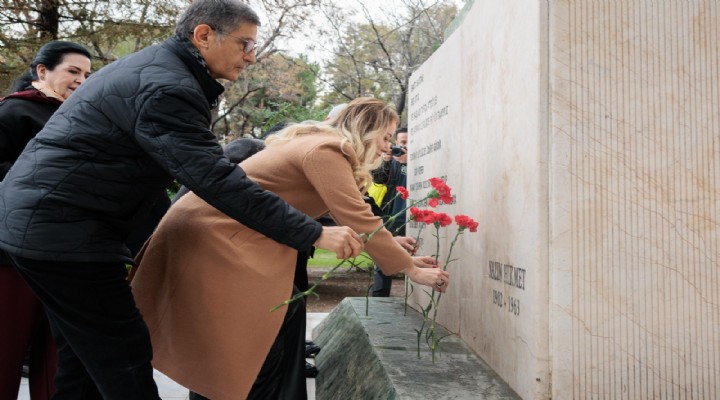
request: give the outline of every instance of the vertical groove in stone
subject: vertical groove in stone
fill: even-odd
[[[718,262],[720,227],[720,78],[719,32],[720,3],[709,0],[674,2],[658,0],[589,0],[569,2],[567,19],[568,29],[569,90],[570,162],[570,226],[573,231],[570,257],[573,267],[572,398],[708,398],[720,392],[720,266]]]
[[[640,193],[644,195],[639,201],[641,208],[644,212],[638,212],[642,222],[637,225],[643,239],[638,242],[641,251],[637,252],[641,259],[638,263],[638,283],[643,281],[651,283],[651,276],[654,269],[649,261],[651,256],[648,252],[648,242],[651,232],[648,222],[653,211],[649,204],[649,194],[652,190],[650,186],[651,166],[651,156],[649,150],[653,142],[652,136],[653,132],[646,132],[652,125],[650,120],[653,116],[651,110],[644,110],[636,106],[636,114],[639,115],[643,134],[639,135],[642,144],[638,147],[639,159],[639,165],[643,172],[640,182],[641,188]],[[652,311],[648,305],[648,298],[654,291],[642,288],[640,299],[642,313],[640,317],[641,333],[639,340],[641,344],[642,357],[645,367],[641,368],[641,372],[639,378],[642,398],[651,398],[651,380],[652,362],[649,348],[652,344],[648,332],[652,323],[649,317]],[[643,45],[638,49],[640,59],[639,68],[640,76],[644,77],[644,81],[635,82],[640,93],[641,104],[650,109],[653,103],[649,97],[647,90],[652,85],[648,67],[654,63],[647,51],[643,51]],[[653,26],[653,21],[649,19],[645,21],[639,20],[638,25],[641,35],[647,43],[652,41],[651,37]],[[651,11],[647,6],[653,2],[649,1],[641,4],[638,16],[651,15]]]
[[[667,396],[671,396],[674,390],[672,377],[675,377],[675,369],[672,361],[673,353],[672,348],[674,343],[673,338],[673,324],[665,324],[662,333],[664,340],[662,365],[666,366],[663,372],[662,380],[666,383],[660,390]],[[662,293],[666,295],[662,308],[662,316],[671,315],[672,311],[671,305],[667,300],[672,290],[674,281],[670,268],[663,268],[663,275],[664,281]],[[663,131],[667,132],[672,120],[671,109],[667,103],[661,103],[661,113],[660,118]],[[658,226],[664,226],[662,239],[663,247],[663,253],[668,255],[672,253],[670,239],[672,232],[672,227],[666,223]],[[662,182],[669,182],[674,180],[674,171],[671,169],[664,169],[661,175]],[[662,142],[664,149],[672,148],[672,139],[670,135],[664,134]],[[660,24],[667,24],[667,14],[662,6],[658,12]],[[667,35],[659,35],[658,44],[662,47],[668,47]],[[665,74],[659,73],[659,79],[661,81],[668,78]]]
[[[714,350],[709,353],[712,357],[708,370],[709,379],[707,380],[709,393],[717,393],[720,388],[720,291],[718,284],[720,280],[720,262],[719,258],[720,252],[720,235],[716,234],[713,240],[708,238],[709,248],[707,252],[710,256],[710,264],[707,271],[708,281],[709,315],[710,342],[715,344]],[[708,182],[714,183],[714,195],[709,198],[710,218],[714,221],[720,221],[720,201],[717,201],[720,183],[720,134],[720,120],[717,107],[711,107],[709,111],[708,135],[711,151],[709,155],[710,163]],[[720,82],[717,69],[720,64],[720,53],[717,49],[713,52],[710,46],[705,46],[707,53],[706,64],[708,68],[709,104],[717,105],[720,100]],[[720,7],[710,7],[704,27],[713,26],[708,43],[720,43],[720,34],[717,26],[720,19]],[[716,201],[713,207],[713,197]]]
[[[622,79],[614,79],[609,87],[612,94],[611,111],[612,118],[611,133],[607,162],[613,170],[610,154],[620,151],[620,142],[617,138],[617,120],[620,110],[617,99],[621,94],[622,86],[617,83]],[[610,398],[620,398],[623,380],[626,375],[623,368],[627,363],[627,359],[623,352],[623,340],[614,340],[613,354],[620,355],[619,360],[613,364],[612,380],[610,384],[612,389]],[[625,15],[623,3],[615,3],[615,6],[610,14],[619,16],[612,25],[611,35],[617,43],[619,55],[624,52],[624,47],[621,41],[617,39],[622,31]],[[609,203],[610,209],[610,215],[613,220],[620,221],[620,212],[617,199],[621,197],[620,188],[615,182],[609,180],[608,189],[611,199]],[[609,267],[612,268],[613,273],[610,277],[611,281],[616,282],[619,287],[624,287],[626,283],[620,269],[616,267],[620,264],[619,249],[615,248],[611,251]],[[617,317],[621,312],[620,303],[617,297],[612,297],[613,324],[612,328],[613,332],[619,332],[622,339],[623,326],[622,319]],[[611,66],[617,74],[621,70],[620,57],[614,57],[611,61]],[[618,236],[617,226],[611,225],[610,239],[611,243],[616,243]]]
[[[671,373],[667,378],[670,383],[670,389],[669,396],[676,398],[679,396],[678,385],[681,379],[678,363],[674,362],[677,352],[679,325],[676,320],[676,323],[671,323],[672,327],[667,345],[669,350],[668,359],[669,368]],[[677,302],[671,301],[678,291],[678,287],[679,281],[676,276],[675,272],[668,263],[667,267],[670,272],[668,277],[671,283],[667,295],[670,301],[667,315],[671,320],[675,320]],[[669,255],[678,253],[678,241],[674,240],[674,236],[677,231],[672,225],[668,237],[668,243],[671,245]],[[671,126],[676,118],[673,107],[669,106],[666,108],[668,116],[667,121],[667,129]],[[671,179],[667,182],[676,182],[679,178],[677,169],[672,168],[670,174]],[[669,149],[676,148],[676,136],[669,135]],[[668,47],[672,46],[672,36],[666,36],[665,45]],[[664,13],[664,20],[665,24],[671,23],[670,13]],[[675,190],[671,190],[669,196],[675,196]],[[676,67],[670,62],[670,65],[671,69]],[[670,207],[668,207],[668,216],[671,210]],[[665,79],[671,78],[666,75]],[[669,221],[674,220],[671,217]]]
[[[581,399],[583,377],[582,370],[584,365],[580,359],[581,354],[577,349],[582,348],[580,338],[582,333],[580,321],[580,302],[573,302],[573,330],[572,334],[573,342],[573,380],[572,384],[573,398]],[[577,220],[578,200],[577,179],[570,182],[572,196],[570,201],[571,205],[571,230],[579,233],[579,224]],[[578,19],[576,11],[579,7],[568,7],[568,22],[571,26],[568,30],[568,41],[574,45],[577,37],[578,25],[575,23]],[[569,62],[568,69],[568,82],[575,82],[578,78],[574,62],[576,58],[574,52],[568,50],[568,58]],[[578,171],[578,154],[575,146],[570,146],[569,165],[573,171]],[[579,279],[572,279],[573,293],[573,299],[579,299],[582,292],[580,285],[583,281],[580,276]],[[579,265],[578,254],[578,241],[573,241],[571,247],[571,266]],[[576,114],[577,107],[570,107],[570,125],[571,129],[578,125],[579,119]],[[568,97],[571,104],[579,104],[577,91],[571,91]],[[570,140],[578,140],[572,134]]]

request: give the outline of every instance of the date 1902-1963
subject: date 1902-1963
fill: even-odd
[[[511,296],[507,298],[506,302],[504,297],[503,292],[492,289],[492,300],[493,304],[501,308],[507,307],[508,312],[517,316],[520,314],[520,300]]]

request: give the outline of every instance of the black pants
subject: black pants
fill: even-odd
[[[305,346],[306,312],[305,301],[301,299],[290,304],[278,334],[263,364],[247,398],[249,400],[307,400],[307,393],[305,371],[305,358],[304,354]],[[190,400],[210,400],[202,395],[190,391]],[[293,288],[293,295],[298,292],[297,288]]]
[[[380,269],[376,266],[375,268],[373,285],[372,292],[372,297],[389,297],[391,292],[392,284],[392,276],[387,276],[382,273]]]
[[[153,377],[151,344],[148,329],[136,306],[127,279],[127,269],[123,263],[83,263],[40,261],[11,256],[12,261],[22,276],[44,305],[58,350],[58,371],[55,379],[56,391],[53,400],[118,399],[160,399]]]

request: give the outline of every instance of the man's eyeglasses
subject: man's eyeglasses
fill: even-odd
[[[246,54],[250,53],[256,50],[256,48],[260,45],[252,39],[246,39],[229,34],[223,34],[223,36],[228,36],[233,38],[243,43],[243,52]],[[210,29],[217,31],[214,27],[210,27]],[[194,34],[193,30],[192,32],[191,30],[190,34]]]
[[[252,39],[245,39],[232,35],[228,34],[224,34],[224,36],[228,36],[238,40],[243,43],[243,52],[246,54],[253,52],[258,46],[258,44]]]

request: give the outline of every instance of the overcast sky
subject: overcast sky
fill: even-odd
[[[357,11],[355,18],[359,21],[365,21],[364,17],[362,13],[362,5],[366,7],[376,20],[382,20],[383,15],[392,13],[399,8],[403,8],[403,1],[395,0],[335,0],[334,3],[344,9]],[[303,38],[290,39],[286,45],[282,46],[292,54],[306,54],[311,61],[321,62],[332,54],[327,51],[323,51],[318,44],[318,49],[313,51],[309,50],[307,40]],[[456,3],[458,10],[462,9],[464,2],[463,0],[452,0]],[[315,22],[320,24],[325,22],[320,18]]]

